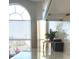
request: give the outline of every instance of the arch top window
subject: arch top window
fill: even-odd
[[[23,7],[19,5],[15,5],[17,4],[13,5],[10,5],[9,8],[9,20],[31,20],[31,18],[29,12]]]

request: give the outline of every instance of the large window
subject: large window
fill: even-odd
[[[9,40],[10,38],[9,44],[10,48],[14,49],[15,51],[17,48],[21,51],[30,51],[31,49],[31,39],[30,41],[31,37],[31,18],[28,11],[22,6],[20,5],[15,4],[13,5],[9,5]]]
[[[66,33],[66,38],[70,39],[69,38],[70,30],[70,22],[68,21],[48,21],[49,25],[48,23],[48,32],[51,28],[53,32],[54,31],[64,31],[65,35]],[[61,36],[61,35],[60,34],[60,36]]]
[[[10,5],[9,8],[9,20],[31,20],[30,16],[27,10],[23,7],[19,5],[15,4],[16,5]]]
[[[31,27],[30,29],[31,24],[30,21],[10,21],[9,23],[10,29],[9,33],[10,31],[10,39],[31,39]]]
[[[31,21],[30,16],[27,10],[21,6],[17,5],[10,5],[9,8],[9,23],[10,29],[9,33],[10,35],[10,39],[31,39]]]

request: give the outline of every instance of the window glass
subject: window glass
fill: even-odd
[[[10,28],[9,29],[10,39],[31,39],[31,21],[9,21],[9,26]]]
[[[63,32],[63,30],[66,35],[66,39],[67,37],[69,39],[70,27],[70,22],[68,21],[48,21],[49,25],[48,23],[48,32],[51,28],[53,30],[51,31],[56,31]]]
[[[10,15],[10,20],[22,20],[22,17],[18,14],[14,14]]]
[[[9,14],[15,13],[15,6],[14,5],[10,5],[9,8]]]
[[[8,20],[31,20],[29,12],[24,8],[22,6],[18,5],[10,5],[9,8],[9,17],[10,19]]]

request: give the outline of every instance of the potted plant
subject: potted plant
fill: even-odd
[[[53,40],[56,36],[56,32],[58,31],[52,31],[50,28],[50,32],[48,32],[44,35],[46,35],[46,39],[49,39],[49,41],[53,41]]]

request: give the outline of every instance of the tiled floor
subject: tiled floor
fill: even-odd
[[[56,52],[52,51],[52,53],[48,52],[45,52],[43,55],[43,52],[39,52],[35,49],[31,49],[33,50],[29,52],[25,51],[27,52],[21,52],[16,55],[10,59],[70,59],[70,56],[62,52]]]

